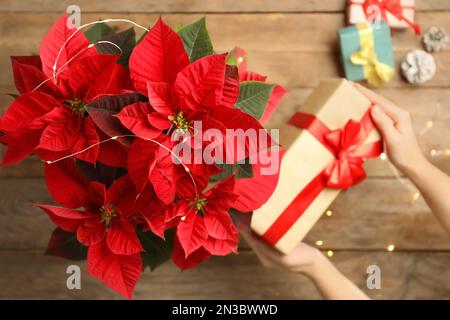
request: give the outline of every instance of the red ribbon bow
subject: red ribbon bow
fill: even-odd
[[[299,128],[308,130],[316,139],[334,155],[335,159],[321,174],[325,179],[325,187],[340,189],[346,189],[355,184],[363,180],[366,176],[363,166],[364,159],[378,156],[381,152],[382,146],[380,141],[372,143],[365,143],[370,132],[375,128],[368,110],[359,122],[351,119],[347,123],[343,129],[331,130],[315,116],[307,113],[298,112],[289,120],[289,124],[293,125]]]
[[[398,19],[406,22],[417,34],[421,33],[419,25],[414,23],[405,17],[403,15],[403,8],[410,8],[414,9],[414,7],[410,7],[402,6],[400,0],[365,0],[362,4],[363,9],[366,16],[367,17],[371,16],[373,13],[372,9],[374,6],[378,7],[382,19],[388,23],[387,15],[386,13],[388,12]],[[351,4],[361,5],[361,3],[357,3],[350,1]]]
[[[331,130],[315,116],[307,113],[298,112],[289,120],[289,124],[308,131],[325,147],[334,155],[335,159],[331,164],[310,181],[306,187],[299,193],[285,209],[270,227],[262,236],[265,241],[274,246],[301,216],[319,194],[326,188],[346,189],[356,184],[364,179],[366,175],[363,165],[364,159],[378,156],[382,150],[382,145],[380,141],[366,143],[369,134],[375,127],[370,116],[370,107],[360,121],[349,120],[343,129]]]
[[[361,147],[368,136],[359,122],[350,119],[343,129],[335,130],[325,135],[325,140],[330,148],[333,150],[336,158],[330,166],[323,173],[327,180],[326,187],[331,188],[346,189],[362,180],[367,176],[363,167],[364,157],[371,155]]]
[[[365,0],[363,4],[364,12],[365,12],[367,16],[370,12],[370,7],[377,6],[380,10],[381,15],[385,18],[386,11],[388,11],[397,17],[402,16],[403,12],[402,13],[403,9],[401,5],[400,0]]]

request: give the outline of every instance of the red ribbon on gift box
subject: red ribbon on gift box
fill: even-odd
[[[325,188],[346,189],[365,179],[366,175],[363,165],[364,159],[379,156],[382,151],[382,145],[381,141],[365,143],[371,131],[376,128],[370,116],[371,106],[360,121],[349,120],[343,129],[331,130],[319,119],[314,115],[298,112],[289,120],[289,124],[293,125],[301,129],[306,129],[325,147],[334,155],[335,160],[315,177],[296,197],[262,236],[265,241],[274,246],[301,216],[314,200]]]
[[[369,17],[371,13],[371,8],[378,7],[382,19],[389,25],[387,17],[387,12],[391,13],[395,17],[399,20],[405,21],[411,28],[413,28],[416,34],[420,34],[421,33],[419,25],[404,17],[403,13],[403,9],[415,9],[414,6],[401,6],[401,0],[365,0],[363,3],[359,2],[350,1],[349,4],[352,5],[362,5],[366,17]]]

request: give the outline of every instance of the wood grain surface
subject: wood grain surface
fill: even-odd
[[[252,253],[244,252],[238,255],[212,258],[195,269],[181,272],[169,263],[153,272],[147,270],[140,279],[134,295],[134,299],[316,299],[320,298],[312,283],[305,276],[280,270],[264,268]],[[343,273],[370,296],[376,299],[444,299],[450,296],[450,288],[444,284],[450,276],[450,253],[408,252],[382,253],[376,252],[338,251],[331,259]],[[0,253],[0,287],[0,298],[90,299],[122,299],[119,295],[106,287],[98,280],[88,276],[85,265],[53,257],[43,256],[37,252],[7,251]],[[81,290],[68,290],[66,286],[66,268],[73,264],[81,265],[82,281]],[[374,264],[381,268],[382,280],[380,290],[368,290],[366,285],[367,267]]]
[[[263,0],[247,0],[243,1],[227,0],[216,0],[212,1],[198,0],[148,0],[144,1],[138,0],[129,0],[125,2],[120,0],[99,1],[83,0],[74,1],[68,0],[14,0],[10,1],[2,1],[0,5],[0,11],[13,12],[57,12],[64,11],[67,6],[75,3],[82,8],[82,11],[91,12],[156,12],[161,13],[184,12],[199,12],[204,13],[227,12],[235,13],[246,12],[343,12],[345,7],[346,0],[285,0],[281,1]],[[417,0],[417,10],[424,11],[447,10],[450,6],[450,0],[427,0],[423,1]]]
[[[212,14],[207,16],[207,24],[217,52],[229,51],[235,46],[240,46],[248,50],[251,67],[263,73],[270,75],[270,79],[288,87],[315,87],[321,78],[341,75],[336,33],[345,23],[345,15],[341,13],[314,13],[286,14],[281,13],[253,14]],[[3,49],[0,53],[0,85],[10,84],[11,80],[9,55],[27,55],[38,52],[38,47],[43,35],[61,14],[57,13],[0,12],[0,45]],[[128,13],[87,13],[82,15],[82,23],[108,18],[121,18],[130,19],[146,26],[152,25],[160,14]],[[420,37],[416,37],[411,30],[396,31],[393,41],[397,65],[409,50],[420,47]],[[436,77],[425,86],[436,87],[448,86],[450,81],[449,72],[450,51],[446,50],[434,56],[439,67]],[[438,25],[448,29],[450,25],[450,11],[442,12],[419,12],[417,19],[425,30],[431,26]],[[164,20],[172,26],[184,23],[191,23],[205,14],[164,14]],[[387,86],[399,87],[407,85],[399,76]],[[119,29],[130,26],[122,23],[114,23]]]
[[[395,244],[397,250],[450,250],[450,241],[425,204],[421,199],[412,204],[410,190],[402,190],[402,184],[396,180],[381,178],[371,178],[341,194],[331,207],[334,214],[330,217],[324,216],[314,227],[305,241],[314,244],[316,240],[324,240],[324,247],[330,249],[385,250],[389,244]],[[54,227],[42,211],[34,207],[31,203],[51,203],[51,198],[47,192],[45,184],[42,179],[0,179],[0,225],[2,229],[0,233],[0,249],[31,249],[35,248],[44,249]]]
[[[342,76],[336,31],[345,24],[345,0],[285,0],[281,1],[189,0],[123,0],[95,1],[37,0],[0,1],[0,115],[13,100],[5,94],[15,92],[12,82],[9,56],[36,54],[43,35],[69,4],[76,2],[81,8],[83,23],[106,18],[125,18],[150,27],[160,15],[172,26],[192,22],[206,14],[208,26],[216,51],[224,52],[238,46],[247,50],[250,68],[269,76],[269,80],[285,86],[290,90],[267,126],[278,129],[303,102],[322,78]],[[365,163],[369,178],[361,184],[341,194],[331,207],[333,213],[330,217],[324,216],[311,231],[305,241],[314,245],[317,240],[323,240],[322,250],[334,252],[332,260],[342,272],[375,299],[450,299],[450,239],[443,231],[422,199],[412,202],[413,189],[405,178],[398,178],[387,161],[377,159]],[[82,269],[82,291],[71,291],[66,288],[66,267],[74,262],[43,255],[49,237],[54,227],[43,213],[31,205],[36,202],[52,203],[42,177],[42,162],[31,156],[19,165],[0,169],[0,292],[0,298],[119,299],[120,297],[97,280],[88,276],[84,262],[79,263]],[[262,267],[247,245],[242,241],[240,255],[213,258],[196,269],[181,273],[170,262],[153,273],[146,271],[136,289],[135,299],[315,299],[320,297],[312,283],[303,276]],[[421,87],[410,86],[397,74],[393,80],[378,92],[394,101],[410,112],[424,152],[429,154],[432,149],[450,148],[450,49],[434,55],[439,69],[434,79]],[[450,30],[450,0],[417,0],[417,20],[425,30],[434,25]],[[421,47],[421,39],[410,30],[393,32],[393,44],[397,67],[407,52]],[[367,267],[372,264],[380,266],[382,273],[382,290],[368,290],[366,286]],[[450,173],[450,158],[439,157],[431,159],[445,172]],[[425,132],[427,123],[439,109],[433,128]],[[122,23],[113,23],[119,30],[128,26]],[[386,247],[395,244],[395,252],[387,252]]]

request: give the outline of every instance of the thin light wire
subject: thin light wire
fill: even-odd
[[[91,44],[90,44],[86,47],[82,49],[71,57],[68,61],[63,64],[58,70],[56,74],[56,80],[58,76],[69,64],[71,62],[78,56],[87,50],[99,44],[109,44],[115,46],[120,52],[121,55],[123,52],[122,48],[116,44],[110,41],[105,40],[101,40]],[[32,91],[33,92],[35,91],[47,82],[53,79],[49,77],[37,85]]]
[[[99,41],[98,41],[93,44],[91,44],[81,50],[75,54],[59,68],[56,74],[55,83],[57,80],[57,78],[59,75],[75,58],[91,48],[94,47],[99,44],[109,44],[114,46],[118,49],[119,49],[121,55],[123,52],[123,50],[116,44],[110,41],[105,40],[101,40]]]
[[[57,65],[58,61],[61,55],[64,48],[71,39],[82,29],[89,26],[102,23],[115,22],[124,22],[129,23],[148,32],[150,30],[145,27],[133,21],[126,19],[105,19],[84,24],[77,28],[66,40],[61,47],[56,57],[53,67],[53,77],[56,83]]]
[[[434,127],[435,121],[439,118],[440,114],[440,103],[438,103],[435,108],[433,115],[431,119],[427,121],[424,127],[419,133],[419,138],[424,135]]]
[[[157,141],[153,139],[149,138],[142,138],[137,136],[133,134],[126,134],[124,135],[114,136],[104,140],[102,140],[83,149],[74,153],[64,156],[55,160],[49,161],[43,160],[42,161],[48,164],[53,164],[78,155],[83,153],[95,147],[107,142],[121,138],[125,138],[130,137],[139,138],[146,141],[152,142],[156,144],[166,150],[174,157],[177,159],[189,176],[192,182],[194,187],[195,193],[197,195],[199,194],[197,185],[194,178],[189,169],[184,163],[181,158],[177,155],[169,148]]]
[[[32,91],[33,92],[37,90],[38,89],[47,82],[51,80],[53,78],[48,77],[50,78],[47,78],[47,79],[43,81],[35,87]]]

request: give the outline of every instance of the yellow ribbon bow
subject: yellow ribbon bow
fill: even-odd
[[[359,24],[357,27],[359,32],[360,42],[360,51],[352,53],[350,59],[353,64],[360,65],[364,68],[364,75],[370,85],[379,86],[384,82],[386,82],[391,79],[395,72],[394,68],[378,60],[374,45],[372,28],[367,24]]]

